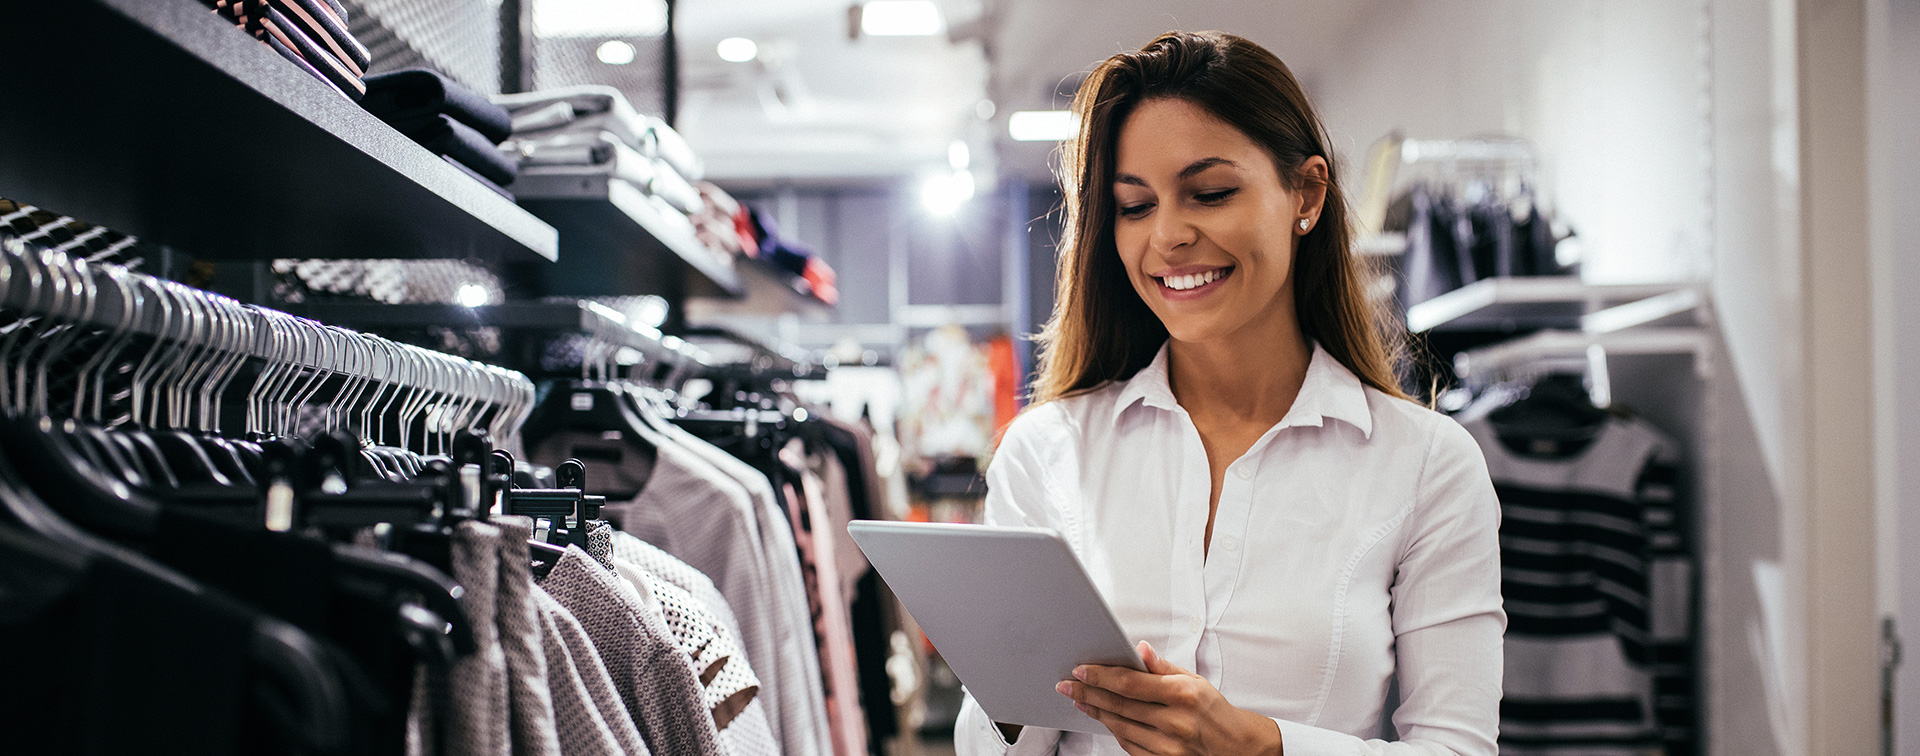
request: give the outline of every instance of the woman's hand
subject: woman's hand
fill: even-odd
[[[1283,752],[1279,727],[1272,719],[1231,706],[1210,682],[1159,657],[1150,644],[1142,641],[1137,648],[1148,669],[1147,673],[1120,667],[1082,665],[1074,670],[1076,680],[1061,682],[1055,690],[1073,699],[1079,709],[1105,726],[1129,755],[1144,756],[1281,756]]]

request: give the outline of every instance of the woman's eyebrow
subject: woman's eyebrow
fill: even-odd
[[[1184,168],[1177,174],[1177,178],[1184,180],[1213,167],[1221,166],[1238,167],[1238,164],[1224,158],[1214,157],[1208,157],[1195,161]],[[1144,187],[1149,186],[1145,180],[1132,174],[1120,173],[1114,177],[1114,183],[1121,184],[1135,185]]]
[[[1232,161],[1217,157],[1209,157],[1197,160],[1180,171],[1178,175],[1179,179],[1186,179],[1212,167],[1223,165],[1233,167],[1239,166]]]

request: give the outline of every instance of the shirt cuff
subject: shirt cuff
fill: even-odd
[[[1363,740],[1348,734],[1276,718],[1281,733],[1283,753],[1287,756],[1346,756],[1362,752]]]
[[[1024,727],[1016,741],[1010,744],[997,726],[969,694],[964,700],[962,710],[955,726],[956,752],[962,756],[1024,756],[1054,753],[1061,731],[1030,726]]]

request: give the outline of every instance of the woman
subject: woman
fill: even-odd
[[[1060,259],[1058,304],[1046,332],[1035,406],[1011,425],[989,471],[988,523],[1053,528],[1066,537],[1141,650],[1148,671],[1083,666],[1057,689],[1108,730],[1107,737],[996,724],[969,698],[956,729],[960,754],[1493,754],[1501,692],[1503,613],[1499,590],[1498,505],[1479,450],[1461,426],[1412,402],[1396,386],[1386,322],[1367,301],[1324,131],[1287,67],[1267,50],[1232,34],[1175,32],[1103,63],[1084,82],[1073,104],[1082,124],[1063,166],[1069,221]],[[1399,702],[1389,729],[1382,719],[1394,681]]]

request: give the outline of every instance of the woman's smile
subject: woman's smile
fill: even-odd
[[[1231,266],[1209,266],[1189,265],[1149,274],[1157,282],[1160,296],[1170,302],[1183,302],[1201,299],[1224,287],[1235,268]]]

